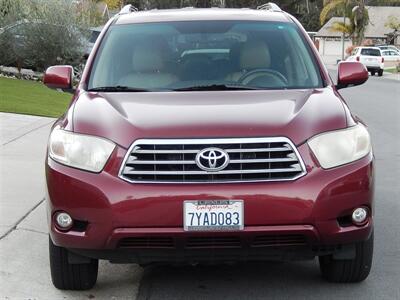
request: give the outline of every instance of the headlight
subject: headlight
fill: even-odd
[[[333,131],[321,134],[308,141],[308,144],[318,160],[320,164],[324,169],[328,169],[355,161],[367,155],[371,150],[370,136],[365,126],[359,123],[355,126],[342,130]]]
[[[65,165],[93,172],[100,172],[103,168],[115,147],[115,144],[105,139],[93,136],[78,134],[60,129],[59,127],[55,127],[50,135],[49,146],[49,156],[56,161]]]

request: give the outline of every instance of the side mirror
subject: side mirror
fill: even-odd
[[[64,65],[61,65],[57,66],[52,66],[48,68],[45,72],[43,81],[46,86],[53,89],[60,89],[68,92],[72,92],[74,91],[72,86],[73,74],[73,70],[72,66]]]
[[[351,86],[355,86],[360,85],[366,82],[369,78],[367,69],[362,63],[356,62],[341,62],[338,66],[338,76],[336,88],[338,89],[345,88]]]

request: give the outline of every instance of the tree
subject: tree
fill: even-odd
[[[365,30],[369,22],[369,18],[368,11],[364,0],[325,0],[324,7],[321,12],[320,17],[321,26],[327,21],[328,17],[335,15],[343,16],[344,19],[343,22],[335,22],[332,27],[333,30],[343,33],[346,36],[351,38],[353,45],[360,45],[364,39]]]
[[[106,3],[110,10],[111,9],[115,9],[120,7],[121,5],[121,1],[119,0],[105,0],[104,2]]]
[[[321,10],[323,6],[323,0],[308,0],[306,1],[287,1],[286,0],[287,4],[283,3],[282,8],[295,16],[305,28],[306,30],[311,31],[318,31],[320,27],[319,16]]]
[[[5,29],[0,35],[0,64],[19,66],[23,65],[36,68],[34,69],[43,70],[51,65],[58,64],[67,64],[78,65],[83,56],[85,49],[86,36],[89,26],[88,19],[82,17],[78,7],[74,2],[67,0],[32,0],[28,1],[24,0],[13,0],[14,4],[7,12],[7,17],[1,19],[2,25]]]
[[[298,20],[302,23],[306,30],[311,31],[317,31],[320,27],[319,18],[319,14],[323,6],[323,0],[303,0],[299,1],[285,0],[277,0],[276,3],[284,10],[295,16]],[[226,0],[226,7],[247,7],[254,8],[267,2],[269,2],[265,0]]]
[[[16,43],[14,35],[12,33],[15,24],[20,20],[24,19],[25,15],[25,12],[23,8],[23,0],[0,0],[0,28],[3,28],[0,32],[0,65],[9,65],[22,66],[22,60],[21,56],[20,45]]]
[[[1,0],[0,3],[0,21],[4,19],[3,18],[7,16],[13,8],[15,2],[12,1],[14,0]]]
[[[230,7],[237,8],[246,7],[255,8],[260,5],[265,4],[268,0],[122,0],[122,5],[131,4],[140,9],[148,9],[157,8],[161,9],[168,8],[177,8],[190,6],[197,7]],[[320,28],[319,21],[319,13],[322,8],[323,0],[303,0],[299,1],[287,0],[277,0],[276,3],[284,10],[295,16],[304,26],[308,31],[316,31]]]
[[[361,45],[363,41],[366,28],[369,23],[369,18],[368,11],[366,7],[368,5],[372,5],[379,6],[383,5],[394,6],[400,6],[400,0],[324,0],[324,6],[320,15],[320,24],[322,25],[332,16],[342,16],[348,19],[348,23],[344,21],[333,24],[333,30],[344,33],[344,34],[352,39],[353,45]]]
[[[394,31],[389,34],[388,35],[392,43],[393,43],[396,37],[400,35],[400,18],[396,16],[390,16],[385,24],[385,26],[393,30]]]
[[[104,2],[100,0],[88,0],[84,1],[76,2],[75,8],[77,16],[76,17],[79,21],[77,22],[81,25],[79,26],[85,25],[86,27],[97,26],[103,25],[107,20],[102,14],[100,10],[99,9],[98,4]],[[61,0],[64,1],[66,0]]]
[[[24,2],[21,0],[0,0],[0,27],[4,27],[12,22],[17,20],[23,17],[24,13],[23,6]]]
[[[391,29],[395,32],[400,31],[400,17],[395,16],[391,15],[393,16],[389,16],[388,20],[385,24],[385,26]]]

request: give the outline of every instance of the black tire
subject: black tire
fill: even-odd
[[[356,255],[354,259],[350,260],[337,260],[333,259],[332,255],[324,256],[320,256],[319,259],[320,269],[323,277],[327,280],[331,282],[343,283],[360,282],[366,279],[370,272],[372,263],[373,253],[373,234],[371,234],[370,238],[364,242],[360,242],[356,244]]]
[[[53,285],[57,288],[63,290],[84,290],[91,289],[95,284],[97,280],[98,268],[98,260],[94,259],[91,259],[90,263],[78,264],[70,264],[68,261],[68,251],[64,248],[54,245],[49,237],[49,251],[51,275]]]
[[[371,76],[375,76],[375,73],[377,72],[374,71],[369,72],[371,73]]]
[[[378,73],[379,78],[380,77],[383,76],[383,70],[379,70]]]

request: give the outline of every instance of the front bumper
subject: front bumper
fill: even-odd
[[[258,259],[270,257],[269,253],[273,248],[288,257],[294,252],[303,253],[299,251],[285,251],[302,248],[306,249],[304,257],[318,255],[325,246],[338,247],[367,239],[372,231],[373,222],[372,215],[364,226],[359,227],[338,221],[346,219],[355,207],[366,206],[373,212],[373,158],[371,154],[353,163],[329,170],[322,170],[312,155],[307,145],[303,144],[298,149],[306,165],[307,175],[294,181],[278,182],[211,184],[130,184],[117,177],[120,165],[126,150],[117,147],[102,173],[95,174],[63,166],[49,159],[46,168],[49,227],[51,238],[55,244],[89,256],[118,260],[141,262],[156,260],[177,260],[177,256],[184,260],[195,257],[199,260],[204,252],[206,260],[210,251],[222,251],[224,258],[227,251],[233,255]],[[239,199],[244,200],[244,230],[236,232],[184,232],[183,227],[183,200],[200,200]],[[63,233],[54,226],[53,217],[56,211],[66,211],[83,226]],[[200,249],[191,247],[190,242],[197,239],[204,246]],[[264,244],[259,247],[253,242],[264,237]],[[131,244],[124,244],[127,239],[131,239]]]
[[[219,263],[217,262],[276,260],[283,261],[312,259],[316,256],[330,254],[348,258],[354,258],[355,252],[354,244],[339,244],[325,245],[320,243],[320,237],[315,227],[308,225],[287,225],[285,226],[258,226],[246,227],[242,232],[223,232],[193,233],[189,234],[178,228],[124,229],[118,229],[113,233],[111,243],[116,247],[112,249],[91,249],[69,248],[70,252],[84,258],[106,259],[114,263],[138,263],[144,265],[156,262],[177,263]],[[363,228],[364,235],[370,232],[371,225]]]

